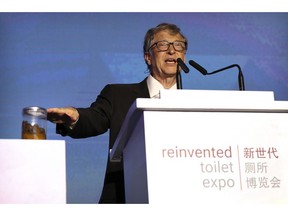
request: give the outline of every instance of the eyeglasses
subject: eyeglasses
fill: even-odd
[[[166,41],[158,41],[151,45],[149,49],[148,50],[148,51],[153,48],[156,47],[161,51],[167,51],[170,47],[170,45],[173,45],[173,48],[177,51],[182,52],[186,50],[186,46],[187,42],[179,41],[170,42]]]

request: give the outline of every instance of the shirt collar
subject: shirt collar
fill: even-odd
[[[150,98],[159,98],[160,94],[160,90],[164,89],[164,88],[161,83],[157,80],[150,74],[148,77],[147,82],[149,92],[150,96]],[[177,85],[175,84],[169,89],[177,89]]]

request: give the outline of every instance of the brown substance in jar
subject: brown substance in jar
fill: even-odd
[[[22,124],[22,139],[46,139],[46,133],[44,128],[39,127],[39,125],[38,124],[34,124],[33,126],[29,123],[27,121],[23,121]]]

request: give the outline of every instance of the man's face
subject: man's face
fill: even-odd
[[[181,58],[185,62],[185,56],[186,50],[182,51],[178,51],[183,45],[184,40],[180,34],[175,35],[171,35],[168,31],[162,31],[157,33],[151,43],[151,48],[149,53],[145,54],[145,58],[147,63],[151,66],[151,72],[154,77],[159,79],[163,79],[175,76],[177,68],[177,58]],[[161,46],[168,48],[165,52],[161,50]],[[167,41],[168,43],[175,42],[174,44],[167,45]],[[166,41],[163,43],[160,41]],[[176,47],[176,51],[174,47]]]

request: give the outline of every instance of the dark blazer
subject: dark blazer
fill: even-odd
[[[109,128],[109,147],[111,150],[120,130],[121,126],[130,107],[137,98],[150,98],[146,77],[142,82],[131,84],[112,84],[106,85],[98,96],[95,102],[93,102],[89,108],[79,108],[77,109],[80,115],[78,121],[73,130],[68,130],[62,125],[57,126],[58,133],[70,136],[73,138],[84,138],[94,136],[105,133]],[[100,203],[125,203],[124,187],[123,166],[122,162],[118,163],[111,163],[108,156],[106,175]]]

